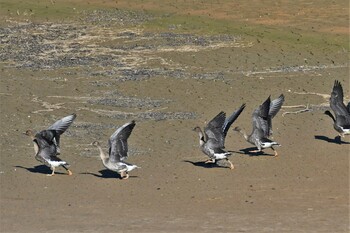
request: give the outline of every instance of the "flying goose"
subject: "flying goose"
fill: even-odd
[[[256,109],[254,111],[252,115],[252,120],[253,126],[252,133],[248,136],[245,131],[238,127],[235,127],[234,130],[242,134],[247,141],[257,147],[257,150],[250,152],[259,152],[266,148],[271,148],[274,152],[274,156],[278,156],[277,152],[274,148],[274,146],[281,146],[276,142],[269,139],[272,134],[272,121],[273,117],[277,114],[281,107],[284,101],[284,96],[282,93],[278,98],[272,101],[271,102],[270,95],[265,102]]]
[[[199,141],[200,147],[203,153],[207,155],[210,158],[204,163],[214,163],[218,160],[225,159],[230,163],[230,168],[234,169],[233,163],[227,159],[232,154],[224,150],[225,138],[227,134],[229,128],[238,117],[241,113],[245,107],[244,103],[239,109],[233,112],[231,116],[226,119],[226,113],[222,111],[210,121],[204,129],[204,134],[201,129],[201,128],[197,126],[193,130],[199,134]]]
[[[31,137],[33,141],[35,154],[35,158],[42,163],[51,168],[52,172],[51,174],[48,174],[48,176],[53,176],[55,173],[55,167],[61,166],[67,170],[68,175],[72,175],[72,172],[68,169],[69,165],[67,162],[62,160],[57,156],[60,152],[60,135],[64,133],[73,122],[76,118],[76,114],[72,114],[57,121],[47,129],[39,132],[35,134],[31,129],[27,130],[24,134]]]
[[[135,120],[125,124],[118,128],[111,136],[108,142],[109,144],[109,156],[105,155],[98,141],[93,142],[92,145],[96,146],[99,150],[102,161],[104,166],[108,169],[119,173],[122,179],[128,179],[129,175],[128,173],[136,168],[140,168],[138,166],[134,165],[124,162],[124,161],[128,156],[128,145],[127,141],[132,131],[135,126]]]
[[[338,133],[339,131],[339,136],[344,137],[344,135],[346,135],[350,134],[350,102],[349,102],[346,107],[343,101],[343,89],[341,83],[337,80],[335,80],[333,88],[330,99],[330,106],[333,112],[334,112],[335,118],[329,110],[325,111],[325,114],[331,117],[334,123],[333,127]]]

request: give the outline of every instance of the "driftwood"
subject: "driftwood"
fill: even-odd
[[[303,108],[302,109],[294,111],[289,111],[282,113],[282,115],[283,117],[288,114],[297,114],[306,112],[319,111],[325,111],[330,109],[329,102],[330,95],[329,94],[325,94],[312,92],[294,92],[294,94],[303,95],[314,95],[321,96],[326,102],[317,105],[313,104],[300,105],[288,106],[282,106],[283,109],[299,108]]]
[[[282,106],[282,108],[304,108],[296,111],[289,111],[282,113],[282,115],[283,117],[288,114],[297,114],[306,112],[319,111],[325,111],[330,109],[330,108],[329,104],[322,103],[324,104],[315,105],[311,104],[304,105],[286,106]]]

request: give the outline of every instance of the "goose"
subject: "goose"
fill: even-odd
[[[34,147],[36,161],[37,160],[42,163],[51,168],[52,173],[46,176],[53,176],[55,173],[55,168],[61,166],[67,171],[68,175],[73,175],[72,171],[68,169],[70,165],[65,161],[56,156],[60,153],[60,135],[64,133],[73,122],[76,118],[76,114],[71,114],[57,121],[47,129],[39,132],[35,134],[32,129],[27,130],[24,134],[31,137]]]
[[[252,132],[249,136],[239,127],[235,127],[233,130],[238,132],[250,143],[256,146],[258,149],[250,152],[260,152],[266,148],[271,148],[274,152],[274,157],[278,156],[277,152],[274,148],[274,146],[280,146],[280,144],[268,138],[272,135],[272,121],[273,117],[277,114],[281,107],[284,101],[284,95],[282,94],[276,99],[271,102],[270,95],[265,102],[256,109],[254,111],[252,115],[252,119],[253,127]]]
[[[124,161],[128,156],[128,145],[127,141],[132,131],[135,126],[135,120],[127,123],[118,128],[110,137],[108,142],[109,144],[109,157],[104,153],[101,147],[99,142],[95,141],[91,144],[98,148],[100,153],[101,158],[104,166],[108,169],[116,172],[120,175],[122,179],[128,179],[129,177],[128,171],[129,172],[139,167],[135,165],[131,164]]]
[[[324,112],[327,115],[332,119],[334,123],[333,126],[335,130],[339,133],[339,136],[344,137],[344,135],[349,135],[350,133],[350,103],[349,101],[346,107],[343,101],[343,89],[341,83],[337,80],[335,80],[333,88],[330,99],[330,106],[335,116],[329,111],[328,110]]]
[[[204,154],[205,154],[210,158],[204,162],[206,163],[214,163],[218,160],[226,159],[230,164],[230,169],[234,169],[232,162],[228,158],[232,154],[224,150],[225,138],[227,134],[228,130],[233,123],[238,117],[245,108],[245,104],[242,104],[240,108],[232,113],[230,117],[226,118],[226,113],[222,111],[217,115],[208,123],[204,129],[204,134],[199,125],[192,130],[199,134],[199,140],[200,148]]]

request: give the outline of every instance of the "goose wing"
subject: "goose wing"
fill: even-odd
[[[261,117],[258,113],[258,111],[254,111],[252,115],[252,134],[256,134],[256,132],[263,132],[263,136],[265,137],[269,134],[269,130],[268,119],[266,118]]]
[[[35,139],[36,138],[40,139],[43,143],[51,144],[55,142],[54,141],[55,137],[57,137],[57,132],[54,130],[43,130],[41,131],[35,135]]]
[[[340,102],[343,102],[343,97],[344,99],[343,93],[343,89],[341,84],[340,81],[336,80],[335,81],[333,87],[332,93],[331,94],[331,98],[334,99],[335,99]]]
[[[47,130],[43,130],[35,135],[35,137],[34,142],[37,144],[38,148],[37,156],[38,156],[47,161],[47,160],[51,160],[54,158],[56,158],[57,149],[55,143],[54,145],[55,131]]]
[[[125,124],[118,128],[111,136],[109,140],[109,160],[112,162],[118,162],[122,161],[127,158],[128,154],[128,145],[127,140],[129,137],[132,131],[135,126],[135,121],[131,121],[131,122]]]
[[[207,125],[204,129],[204,130],[207,140],[211,139],[211,141],[213,141],[217,142],[218,146],[217,144],[218,147],[223,147],[224,145],[224,135],[222,130],[226,117],[226,113],[222,111],[212,119]]]
[[[72,114],[67,116],[57,121],[47,129],[51,130],[55,130],[59,135],[65,132],[71,124],[72,124],[76,117],[76,114],[74,113]]]
[[[264,134],[264,137],[266,137],[270,134],[269,129],[270,131],[269,122],[269,113],[271,101],[270,96],[260,105],[260,106],[253,111],[252,118],[252,122],[253,126],[252,135],[254,135],[254,132],[257,132],[257,130],[261,130]]]
[[[349,108],[349,103],[347,108],[343,101],[343,89],[341,83],[337,80],[335,80],[333,88],[330,99],[330,106],[334,113],[336,117],[337,118],[341,117],[340,118],[344,119],[344,124],[350,124],[350,117]]]
[[[254,143],[258,148],[258,141],[262,140],[264,137],[265,139],[264,132],[261,128],[254,127],[253,129],[250,138],[251,136],[252,143]]]
[[[253,113],[252,115],[253,127],[253,131],[254,133],[255,129],[258,129],[263,131],[265,137],[268,137],[270,128],[269,125],[269,111],[271,102],[270,95],[264,102],[264,103],[259,106]]]
[[[283,94],[282,94],[276,99],[272,100],[269,108],[269,112],[268,114],[271,119],[278,113],[281,108],[283,104],[285,99]]]
[[[272,118],[274,118],[277,113],[278,113],[281,108],[283,104],[285,99],[283,94],[282,94],[276,99],[272,100],[269,108],[269,112],[268,123],[269,128],[268,135],[266,136],[271,136],[272,132]]]
[[[230,127],[239,116],[242,112],[244,109],[246,105],[244,104],[242,104],[239,109],[238,109],[232,113],[230,117],[226,118],[222,129],[224,137],[225,138]]]
[[[60,145],[60,135],[64,133],[69,127],[72,124],[76,117],[76,114],[74,113],[72,114],[67,116],[57,121],[47,129],[56,131],[55,141],[55,143],[59,151]]]

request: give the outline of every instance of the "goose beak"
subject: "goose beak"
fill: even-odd
[[[26,132],[22,132],[22,134],[26,136],[31,136]]]

